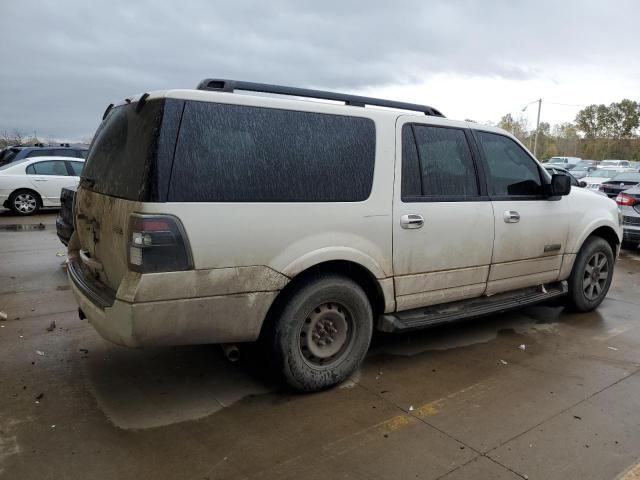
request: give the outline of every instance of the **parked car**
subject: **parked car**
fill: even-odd
[[[63,187],[77,185],[84,161],[80,159],[72,160],[66,157],[36,157],[10,163],[0,168],[0,205],[13,210],[18,215],[31,215],[37,213],[42,207],[60,207],[60,194]]]
[[[587,184],[586,188],[594,190],[599,190],[600,186],[603,182],[607,181],[613,178],[621,173],[620,168],[598,168],[587,175],[584,180]],[[626,169],[625,168],[626,172],[631,172],[631,169]]]
[[[88,149],[86,146],[69,146],[69,143],[57,146],[41,146],[27,147],[19,146],[6,148],[0,157],[0,166],[2,166],[28,158],[39,157],[49,157],[53,156],[66,157],[85,159],[87,155]]]
[[[611,179],[604,182],[600,185],[599,190],[605,193],[610,198],[616,198],[618,194],[640,183],[640,172],[625,172],[617,175]]]
[[[569,170],[576,166],[576,165],[582,161],[582,159],[578,157],[555,156],[550,158],[546,163],[548,164],[560,166],[565,168]]]
[[[630,168],[631,166],[629,161],[625,160],[603,160],[598,164],[598,168]]]
[[[77,185],[62,188],[60,196],[60,209],[56,221],[56,228],[57,236],[64,245],[67,246],[74,231],[73,214],[73,205],[75,194],[77,189]]]
[[[136,96],[106,111],[94,139],[75,199],[75,228],[68,251],[70,285],[81,312],[106,340],[130,346],[252,342],[258,340],[271,352],[266,358],[289,385],[304,392],[325,388],[349,378],[364,358],[374,331],[402,332],[560,298],[580,312],[595,309],[608,292],[622,232],[616,203],[571,185],[567,175],[549,175],[517,139],[504,130],[475,123],[450,120],[431,107],[321,91],[226,80],[204,80],[196,90],[171,90]],[[335,103],[308,101],[303,97],[331,100]],[[236,90],[260,94],[235,94]]]
[[[581,179],[585,177],[591,172],[597,169],[597,167],[595,166],[579,164],[572,169],[571,170],[571,174],[577,179]]]
[[[617,195],[616,202],[619,206],[622,215],[623,231],[624,229],[623,244],[625,247],[636,248],[640,242],[640,186],[637,185]]]
[[[586,182],[580,181],[572,175],[569,171],[562,167],[547,164],[543,164],[543,167],[551,174],[562,174],[566,175],[570,178],[571,182],[571,186],[581,187],[586,187]]]

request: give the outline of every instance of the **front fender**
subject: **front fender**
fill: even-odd
[[[618,243],[622,241],[623,232],[619,221],[617,204],[612,200],[606,197],[591,192],[575,189],[571,190],[578,190],[575,195],[570,196],[571,221],[565,253],[574,254],[578,252],[585,241],[593,232],[599,228],[604,227],[611,229],[617,235]]]

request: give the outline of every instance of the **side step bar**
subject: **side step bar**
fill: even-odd
[[[548,284],[499,294],[488,297],[483,297],[459,301],[438,305],[381,315],[378,320],[377,329],[384,332],[404,332],[455,321],[479,317],[491,314],[510,310],[547,301],[565,295],[568,290],[566,282],[556,282]]]

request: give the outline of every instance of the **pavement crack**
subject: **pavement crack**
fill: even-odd
[[[632,377],[640,372],[640,368],[637,368],[633,371],[612,383],[594,392],[585,398],[571,405],[549,417],[537,423],[531,427],[504,441],[498,445],[486,451],[483,455],[487,456],[503,446],[524,435],[532,431],[542,425],[554,419],[579,405],[580,405],[588,401],[597,395],[614,386]]]

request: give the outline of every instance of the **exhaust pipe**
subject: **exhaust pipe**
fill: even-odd
[[[224,354],[228,361],[233,362],[237,362],[240,358],[240,351],[238,347],[234,344],[220,344],[221,348]]]

